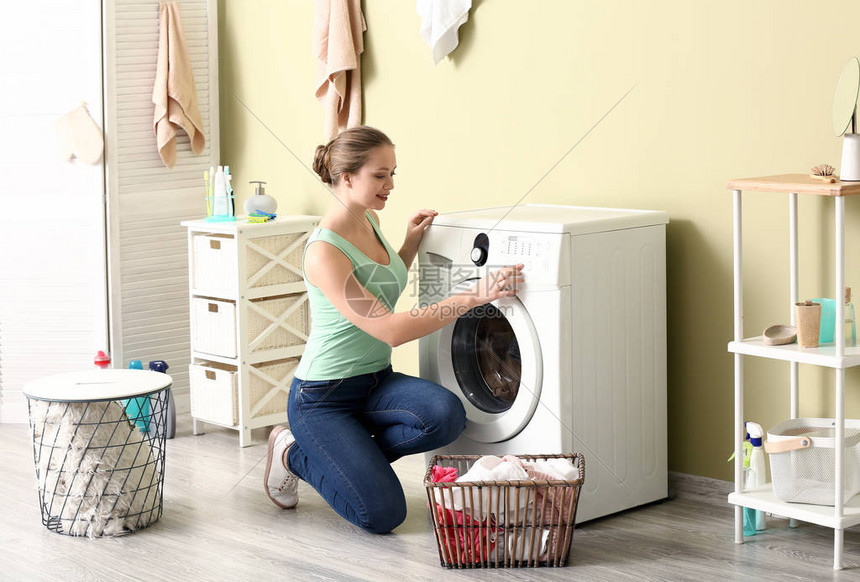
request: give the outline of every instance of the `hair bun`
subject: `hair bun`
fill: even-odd
[[[320,177],[323,183],[330,184],[331,182],[331,178],[329,170],[329,149],[327,145],[319,145],[316,149],[313,164],[313,169]]]

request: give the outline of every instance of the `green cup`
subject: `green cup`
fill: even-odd
[[[811,301],[821,304],[821,318],[819,336],[819,344],[833,343],[835,334],[836,308],[836,302],[834,299],[822,298],[816,298]]]

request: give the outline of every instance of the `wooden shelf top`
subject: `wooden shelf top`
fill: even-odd
[[[812,194],[826,196],[844,196],[860,194],[860,182],[843,182],[838,180],[834,183],[827,183],[811,177],[807,174],[785,174],[781,175],[736,179],[728,181],[727,188],[732,190],[778,192]]]

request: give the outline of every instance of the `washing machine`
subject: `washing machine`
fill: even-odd
[[[461,399],[467,412],[467,426],[459,440],[430,454],[526,454],[583,453],[587,474],[576,513],[578,523],[667,497],[666,318],[666,289],[665,238],[668,214],[655,211],[530,204],[439,214],[426,232],[419,249],[419,304],[430,305],[451,295],[469,291],[479,278],[502,266],[523,263],[525,280],[517,295],[473,309],[419,342],[420,375],[449,389]]]

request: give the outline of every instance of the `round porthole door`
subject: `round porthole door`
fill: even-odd
[[[440,331],[437,352],[439,370],[442,382],[460,398],[466,410],[467,424],[464,436],[478,442],[492,443],[507,440],[519,433],[530,421],[539,402],[542,378],[542,361],[539,341],[531,318],[520,300],[515,297],[502,299],[474,308]],[[452,291],[453,295],[469,289],[477,279],[461,282]]]

